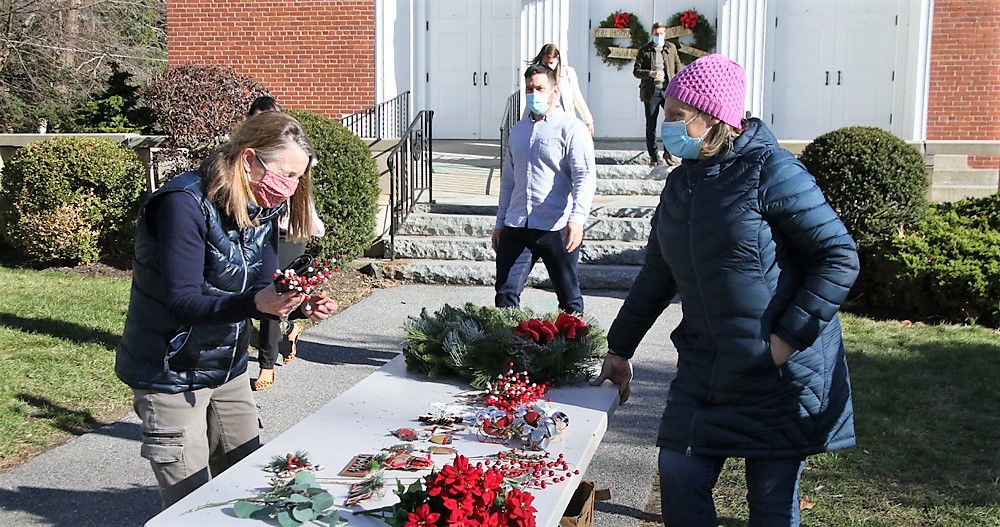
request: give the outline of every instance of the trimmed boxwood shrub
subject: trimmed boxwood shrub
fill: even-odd
[[[924,220],[916,224],[914,230],[897,232],[884,251],[872,254],[870,270],[873,297],[878,304],[898,308],[919,317],[956,322],[976,323],[991,327],[1000,327],[1000,195],[996,194],[987,198],[969,199],[953,204],[933,205]]]
[[[146,188],[146,169],[133,150],[105,138],[63,136],[38,141],[19,149],[5,169],[2,187],[2,203],[9,203],[4,231],[7,243],[34,260],[92,263],[105,256],[119,259],[131,253],[134,239],[134,220]]]
[[[359,257],[372,244],[379,191],[377,167],[366,144],[337,121],[305,111],[292,110],[288,112],[299,120],[307,132],[316,151],[318,163],[313,170],[314,194],[318,213],[325,224],[326,232],[325,237],[312,240],[309,251],[323,259],[336,258],[339,265]]]
[[[880,128],[856,126],[838,129],[818,137],[803,150],[800,159],[814,176],[827,199],[854,238],[863,254],[868,247],[891,238],[900,227],[905,228],[922,219],[927,208],[926,196],[929,184],[922,155],[900,138]]]

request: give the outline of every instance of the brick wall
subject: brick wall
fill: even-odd
[[[167,4],[167,23],[169,63],[173,65],[189,63],[230,65],[239,73],[253,78],[262,84],[285,106],[307,110],[335,118],[373,106],[375,90],[375,0],[282,0],[276,1],[170,0]]]
[[[935,0],[930,60],[927,138],[933,140],[1000,140],[1000,0]],[[969,163],[972,168],[1000,168],[1000,156],[970,156]]]

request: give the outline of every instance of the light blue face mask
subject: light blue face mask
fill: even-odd
[[[663,47],[663,46],[665,42],[665,36],[661,35],[656,35],[652,37],[652,41],[655,47]]]
[[[700,115],[700,113],[688,121],[668,121],[663,123],[661,127],[661,137],[665,149],[672,155],[684,159],[698,159],[701,153],[700,149],[704,136],[696,138],[690,137],[687,131],[687,125]]]
[[[543,115],[549,108],[550,104],[548,100],[549,94],[545,93],[534,92],[526,94],[526,105],[531,112],[537,115]]]

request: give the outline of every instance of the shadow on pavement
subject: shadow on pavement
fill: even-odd
[[[0,489],[0,509],[8,512],[19,511],[37,517],[38,521],[57,527],[133,527],[145,523],[151,516],[150,511],[159,511],[161,506],[159,494],[155,487],[133,486],[127,489],[114,489],[81,491],[22,486],[12,490]],[[105,470],[111,467],[91,467],[95,470]]]

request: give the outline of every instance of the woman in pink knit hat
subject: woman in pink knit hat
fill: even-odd
[[[837,312],[858,274],[859,266],[854,242],[806,168],[778,142],[764,123],[757,119],[743,119],[746,78],[742,66],[715,53],[696,60],[671,79],[664,93],[665,120],[660,133],[666,150],[683,161],[668,177],[654,216],[644,264],[608,334],[609,350],[596,385],[608,379],[619,385],[621,403],[629,397],[632,374],[630,359],[654,321],[679,294],[683,319],[671,336],[678,355],[676,375],[670,386],[657,438],[664,524],[668,527],[715,527],[719,524],[711,494],[727,457],[744,458],[751,527],[799,525],[798,484],[807,456],[852,446],[855,440],[850,382]]]

